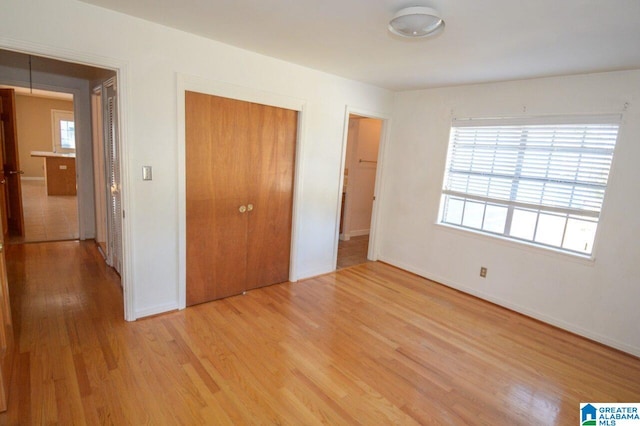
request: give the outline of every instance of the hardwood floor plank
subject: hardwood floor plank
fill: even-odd
[[[164,327],[168,330],[171,336],[179,349],[181,353],[185,355],[186,360],[185,364],[188,363],[193,370],[197,373],[199,377],[207,387],[209,391],[214,394],[221,390],[203,366],[200,360],[193,352],[179,333],[169,320],[163,321],[163,322]]]
[[[319,386],[307,376],[295,368],[292,373],[296,380],[288,384],[292,389],[292,392],[301,399],[307,399],[306,405],[314,408],[313,410],[323,423],[328,424],[342,424],[346,423],[353,424],[357,423],[357,419],[340,405],[341,398],[331,397],[329,392],[324,388]]]
[[[31,407],[31,377],[30,352],[26,352],[16,355],[14,374],[14,378],[11,383],[19,383],[20,386],[12,387],[9,407],[7,411],[11,413],[17,418],[26,423],[23,424],[32,424]]]
[[[371,262],[312,279],[263,288],[238,296],[131,323],[123,321],[122,293],[117,275],[104,264],[92,241],[9,246],[7,254],[17,351],[7,412],[0,414],[0,424],[190,424],[250,425],[259,424],[494,424],[525,425],[545,412],[545,424],[578,424],[580,402],[640,401],[640,359],[636,358],[383,264]]]
[[[91,387],[87,373],[87,370],[82,354],[78,353],[73,355],[73,363],[80,396],[85,397],[91,395]]]

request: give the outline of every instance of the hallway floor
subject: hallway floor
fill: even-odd
[[[47,196],[45,181],[22,180],[22,194],[25,229],[25,235],[21,237],[10,236],[9,243],[18,243],[48,241],[73,240],[79,238],[77,203],[77,196]]]
[[[337,269],[340,269],[368,262],[367,255],[368,251],[369,235],[351,237],[348,241],[339,240],[338,252]]]

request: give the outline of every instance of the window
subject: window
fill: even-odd
[[[51,110],[52,122],[52,131],[53,151],[60,153],[74,153],[76,145],[75,140],[75,128],[73,111],[57,110]]]
[[[75,149],[75,138],[74,121],[60,120],[60,147],[67,149]]]
[[[617,137],[620,117],[605,117],[523,120],[499,119],[477,120],[455,120],[451,129],[448,155],[442,194],[439,223],[582,255],[591,255]]]

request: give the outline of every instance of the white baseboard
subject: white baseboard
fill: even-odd
[[[43,177],[37,177],[21,176],[21,180],[24,181],[43,181],[46,179]]]
[[[344,233],[339,236],[340,240],[344,241],[348,241],[352,237],[362,236],[369,235],[370,233],[370,229],[366,229],[362,230],[357,230],[351,231],[348,233]]]
[[[610,338],[604,335],[590,331],[579,326],[547,315],[520,305],[491,296],[487,294],[468,287],[448,280],[444,278],[398,260],[381,256],[379,260],[435,282],[471,295],[543,322],[605,345],[633,355],[640,358],[640,347],[636,347]]]
[[[335,265],[333,266],[328,265],[324,267],[314,268],[312,269],[299,271],[298,281],[304,280],[318,276],[324,275],[335,271]]]
[[[167,303],[169,304],[159,305],[135,311],[135,315],[136,319],[138,319],[150,316],[169,312],[174,311],[179,309],[177,303]]]

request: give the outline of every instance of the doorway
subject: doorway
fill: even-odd
[[[17,145],[21,173],[20,178],[24,222],[23,235],[11,234],[8,240],[9,244],[51,241],[77,240],[79,236],[78,205],[76,187],[75,128],[73,95],[68,93],[12,87],[15,93]]]
[[[369,247],[371,232],[372,216],[374,207],[376,179],[378,172],[378,161],[380,144],[384,120],[353,114],[349,114],[347,133],[346,139],[347,143],[345,155],[339,224],[339,240],[338,244],[336,268],[340,269],[368,262],[369,257]]]
[[[117,106],[119,102],[115,95],[117,70],[121,70],[127,65],[113,60],[104,64],[111,69],[82,64],[94,60],[75,53],[42,51],[47,57],[0,49],[0,84],[26,88],[29,92],[43,90],[70,93],[73,99],[73,133],[77,144],[76,171],[72,174],[76,175],[78,239],[85,240],[95,239],[97,218],[96,213],[98,204],[110,208],[109,199],[115,199],[113,214],[121,218],[123,209],[121,201],[120,162],[111,162],[107,165],[115,167],[111,173],[117,180],[114,184],[99,188],[94,186],[96,176],[106,174],[107,170],[98,170],[94,167],[92,127],[92,107],[91,88],[112,80],[112,93],[105,97],[113,106],[108,110],[114,120],[105,133],[105,137],[113,141],[113,155],[120,155],[120,130],[116,120],[119,114]],[[125,320],[135,320],[132,292],[126,292],[128,279],[123,260],[123,227],[121,221],[113,221],[118,227],[111,228],[117,237],[113,245],[118,251],[117,263],[111,264],[122,276],[122,285],[125,290],[124,295]],[[69,120],[62,119],[59,128],[65,128],[69,134]],[[63,141],[62,136],[59,145],[69,145],[68,140]],[[61,60],[51,59],[56,53],[60,55]],[[27,50],[32,46],[20,46]],[[108,200],[99,204],[98,201]]]

